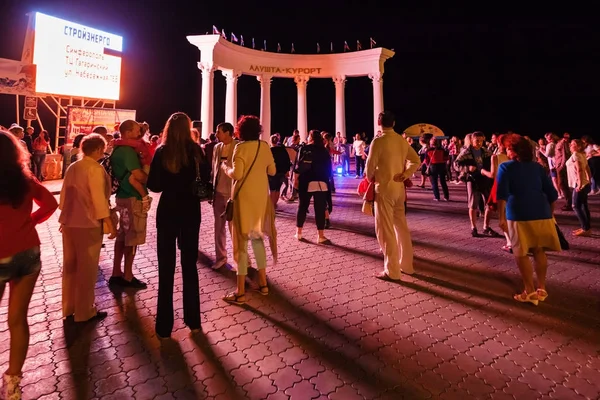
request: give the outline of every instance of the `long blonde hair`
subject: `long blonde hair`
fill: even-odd
[[[178,173],[182,167],[190,165],[191,162],[190,157],[196,157],[198,152],[197,146],[194,142],[191,135],[191,120],[184,112],[176,112],[170,116],[163,131],[163,139],[161,147],[165,147],[162,151],[163,155],[162,163],[165,168],[172,173]]]

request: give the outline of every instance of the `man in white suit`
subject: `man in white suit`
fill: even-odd
[[[366,164],[365,173],[368,180],[375,183],[375,223],[377,239],[384,254],[384,271],[375,276],[381,280],[393,281],[400,280],[402,272],[409,274],[414,273],[412,242],[405,215],[405,186],[403,182],[411,177],[421,163],[418,155],[402,136],[394,131],[395,117],[391,112],[385,111],[379,114],[379,124],[383,130],[381,136],[374,139],[371,145]]]
[[[232,181],[221,169],[221,162],[226,161],[231,165],[234,149],[238,141],[233,138],[234,129],[231,123],[225,123],[218,124],[216,136],[219,142],[215,146],[213,150],[212,163],[212,179],[214,190],[213,208],[214,214],[214,234],[216,259],[212,269],[218,269],[227,264],[227,251],[226,246],[227,234],[227,230],[231,231],[231,226],[222,215],[225,211],[227,202],[231,195]]]

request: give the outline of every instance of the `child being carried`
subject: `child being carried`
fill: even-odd
[[[138,155],[140,159],[140,164],[142,165],[142,169],[146,175],[149,173],[152,156],[150,149],[150,145],[142,138],[138,139],[113,139],[112,144],[115,148],[119,146],[125,146],[132,147]],[[139,193],[142,198],[145,198],[148,194],[144,186],[144,183],[136,179],[133,174],[130,174],[128,180],[134,189]]]

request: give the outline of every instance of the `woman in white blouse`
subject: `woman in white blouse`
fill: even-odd
[[[101,247],[104,233],[109,234],[109,239],[116,238],[116,229],[110,217],[109,199],[111,191],[110,180],[104,169],[98,162],[104,155],[106,143],[103,137],[97,134],[90,134],[81,141],[82,158],[69,166],[66,172],[60,196],[60,205],[61,214],[59,220],[63,243],[63,265],[62,298],[63,318],[73,316],[76,322],[83,322],[105,318],[108,313],[97,310],[94,303],[95,296],[94,292],[97,275]]]

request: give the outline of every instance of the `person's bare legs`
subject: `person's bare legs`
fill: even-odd
[[[113,268],[112,277],[122,277],[125,281],[131,282],[134,277],[132,270],[135,254],[136,246],[125,246],[125,241],[115,241],[114,257],[114,261]],[[121,262],[124,258],[124,262],[123,273],[121,267]]]
[[[263,268],[258,270],[258,278],[259,286],[262,287],[267,287],[267,282],[266,269]]]
[[[469,209],[469,217],[471,224],[471,229],[476,229],[477,227],[477,210],[475,209]],[[116,252],[115,253],[116,255]]]
[[[535,289],[533,279],[533,268],[529,258],[526,254],[525,256],[519,256],[515,257],[518,266],[521,274],[526,293],[529,294],[535,292]]]
[[[130,282],[134,278],[132,270],[135,254],[136,246],[124,246],[124,272],[123,277],[126,281]]]
[[[39,274],[39,272],[16,279],[10,282],[10,294],[8,310],[8,325],[10,333],[10,348],[9,365],[5,375],[20,376],[22,372],[22,368],[27,354],[30,336],[27,317],[29,305]]]
[[[556,177],[552,177],[551,179],[554,186],[558,193],[561,197],[564,197],[564,194],[562,192],[558,183],[558,179]]]
[[[486,207],[484,212],[484,216],[483,229],[488,228],[491,226],[489,225],[490,219],[491,218],[490,211],[491,211],[489,207]]]
[[[121,263],[123,259],[124,255],[125,243],[124,241],[120,241],[116,240],[114,248],[114,257],[112,277],[122,277],[123,273],[121,269]]]
[[[533,250],[533,255],[535,263],[535,269],[538,282],[538,288],[545,291],[546,289],[546,283],[547,265],[548,267],[547,260],[547,256],[542,248],[537,248]]]
[[[238,297],[245,296],[245,281],[246,275],[237,275],[237,295]]]
[[[270,197],[271,201],[273,204],[274,208],[277,208],[277,204],[280,196],[280,192],[278,191],[271,191],[270,193]]]

